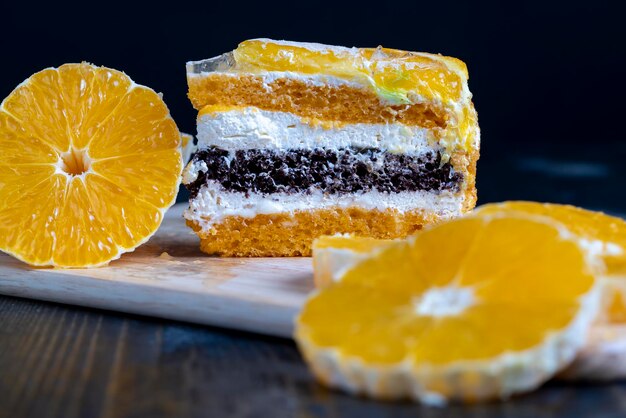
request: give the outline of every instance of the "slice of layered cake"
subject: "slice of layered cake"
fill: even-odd
[[[479,130],[467,83],[468,76],[465,64],[455,58],[383,48],[349,48],[303,43],[258,39],[243,42],[233,51],[211,59],[187,63],[187,73],[190,99],[198,112],[198,148],[185,172],[183,180],[191,194],[190,206],[185,215],[189,225],[199,234],[204,252],[232,256],[283,256],[310,255],[312,239],[322,235],[348,233],[379,238],[400,238],[418,231],[425,225],[459,215],[473,208],[476,200],[475,173],[479,150]]]

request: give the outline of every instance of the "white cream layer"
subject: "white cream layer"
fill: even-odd
[[[376,148],[395,153],[411,153],[422,152],[437,145],[437,141],[430,130],[415,126],[409,126],[398,123],[390,124],[337,124],[333,125],[314,123],[290,113],[263,110],[253,107],[248,107],[231,110],[211,112],[199,115],[197,122],[198,134],[198,148],[203,149],[213,145],[229,151],[244,149],[297,149],[321,147],[334,149],[352,147],[361,147]]]
[[[427,192],[423,191],[413,192],[387,193],[376,191],[338,195],[329,195],[316,190],[310,193],[278,193],[267,195],[258,194],[226,191],[218,184],[214,182],[210,182],[199,190],[198,195],[190,201],[190,207],[186,210],[184,215],[186,219],[197,222],[206,231],[210,230],[213,225],[221,223],[226,217],[235,216],[252,218],[258,215],[286,213],[292,214],[296,211],[356,207],[368,210],[380,210],[395,209],[402,213],[408,210],[424,209],[435,212],[445,218],[459,216],[464,202],[464,194],[446,191],[442,192]]]

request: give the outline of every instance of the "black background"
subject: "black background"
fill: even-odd
[[[441,53],[465,60],[469,68],[470,82],[482,130],[482,164],[496,162],[502,156],[538,149],[554,158],[564,154],[589,157],[601,162],[623,147],[626,59],[626,15],[618,4],[598,1],[481,3],[460,1],[401,2],[397,1],[365,2],[214,2],[207,0],[197,4],[185,1],[126,4],[88,2],[64,5],[53,2],[41,5],[23,1],[2,5],[2,16],[0,97],[4,97],[19,83],[35,71],[69,62],[86,61],[123,70],[137,82],[161,92],[181,130],[195,134],[195,113],[186,97],[185,62],[214,56],[235,48],[240,41],[256,37],[318,42],[351,46],[384,46],[401,49]],[[481,189],[481,200],[530,197],[522,191],[513,196],[490,193],[489,186]],[[567,196],[549,195],[550,200],[586,203]]]

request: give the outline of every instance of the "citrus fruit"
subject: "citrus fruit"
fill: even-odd
[[[411,398],[427,403],[441,404],[449,400],[474,401],[508,396],[535,388],[571,362],[584,342],[588,330],[599,309],[600,292],[595,278],[600,268],[579,239],[558,223],[548,218],[516,214],[493,214],[460,218],[431,228],[407,240],[395,243],[349,269],[340,280],[314,292],[307,301],[296,321],[295,339],[317,378],[327,385],[382,399]]]
[[[151,89],[135,84],[126,74],[112,69],[81,63],[46,69],[33,75],[17,87],[0,105],[0,249],[34,266],[87,267],[103,265],[140,245],[154,233],[162,221],[164,212],[174,203],[182,169],[181,136],[161,97]]]
[[[615,258],[616,264],[626,253],[626,223],[623,219],[605,214],[601,212],[592,211],[569,205],[526,201],[508,201],[483,205],[475,209],[474,213],[496,213],[504,211],[509,212],[514,211],[537,215],[548,216],[560,222],[574,233],[583,238],[596,251],[608,258]]]
[[[398,241],[383,239],[379,239],[368,237],[361,237],[348,234],[339,234],[319,237],[313,242],[312,247],[314,282],[316,287],[322,287],[340,279],[345,272],[359,262],[369,257],[374,253],[385,248],[391,244]]]
[[[626,379],[626,324],[612,323],[594,324],[589,333],[585,346],[577,355],[576,360],[559,375],[559,379],[570,380],[599,381],[621,380]]]
[[[182,153],[183,163],[186,164],[190,159],[192,155],[196,148],[192,135],[184,133],[181,133],[181,141]]]
[[[487,204],[476,208],[474,213],[522,212],[533,215],[548,216],[560,222],[571,231],[581,237],[584,244],[591,250],[601,255],[606,266],[606,272],[602,277],[605,299],[602,319],[610,323],[626,322],[626,221],[620,218],[568,205],[522,201],[509,201],[499,203]],[[338,280],[347,268],[367,257],[368,250],[372,251],[386,247],[390,241],[350,236],[328,236],[320,239],[313,253],[314,275],[316,287],[325,286],[329,281]]]
[[[610,322],[626,322],[626,221],[620,218],[568,205],[522,201],[510,201],[506,202],[484,205],[477,208],[474,213],[482,214],[506,212],[520,212],[537,215],[548,216],[560,222],[575,234],[581,237],[589,248],[601,256],[606,267],[606,271],[603,276],[604,294],[607,308],[604,314],[606,320]]]

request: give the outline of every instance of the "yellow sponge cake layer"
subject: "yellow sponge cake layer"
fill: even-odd
[[[402,104],[393,105],[381,102],[375,91],[343,85],[314,84],[310,79],[288,77],[271,80],[259,75],[249,74],[242,74],[235,77],[229,73],[211,73],[204,76],[192,76],[188,78],[189,90],[189,97],[195,108],[199,110],[208,105],[219,104],[233,106],[254,106],[264,110],[290,112],[300,116],[351,123],[388,123],[401,122],[408,125],[415,125],[432,128],[442,128],[447,126],[448,115],[438,107],[425,104],[416,104],[409,106]]]
[[[201,250],[209,254],[234,257],[281,256],[310,256],[312,252],[311,247],[314,239],[330,233],[350,233],[382,239],[402,238],[417,232],[425,226],[448,218],[428,211],[415,210],[402,213],[392,209],[380,211],[354,207],[348,208],[320,209],[316,210],[260,215],[250,218],[238,216],[228,217],[208,231],[194,221],[187,221],[188,225],[195,230],[201,240]]]

